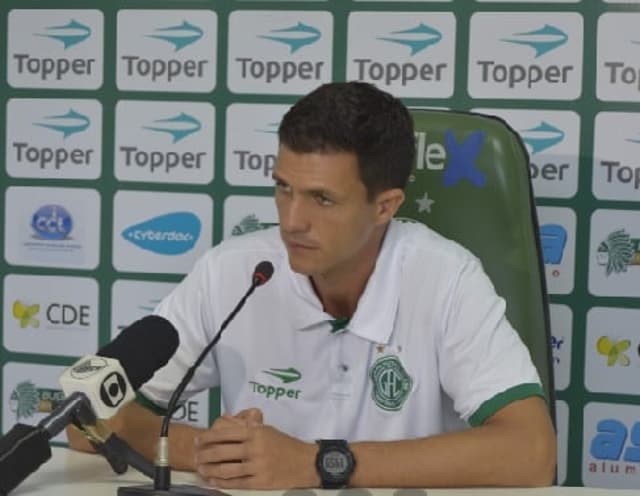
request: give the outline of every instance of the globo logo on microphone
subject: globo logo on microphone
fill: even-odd
[[[100,397],[104,404],[114,408],[119,406],[122,403],[126,396],[127,390],[127,381],[119,372],[112,372],[104,379],[100,387]]]

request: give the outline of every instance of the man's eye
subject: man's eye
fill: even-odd
[[[316,200],[320,205],[325,206],[329,206],[335,204],[334,200],[325,195],[319,194],[317,195],[316,196]]]

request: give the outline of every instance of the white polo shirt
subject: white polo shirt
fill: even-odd
[[[404,223],[395,220],[390,224],[373,273],[347,327],[335,332],[336,318],[325,312],[307,277],[292,271],[277,227],[228,240],[208,251],[178,287],[159,306],[155,312],[171,321],[180,333],[180,346],[171,361],[140,389],[143,396],[159,408],[166,408],[171,393],[185,372],[209,342],[249,286],[254,265],[263,260],[271,260],[275,269],[272,279],[253,294],[225,332],[210,356],[205,359],[186,390],[187,397],[212,386],[221,386],[222,410],[231,413],[254,406],[263,410],[265,422],[299,439],[342,438],[350,441],[407,439],[427,436],[479,424],[509,402],[533,395],[542,395],[540,380],[527,350],[504,316],[505,302],[497,294],[477,259],[462,247],[420,224]]]

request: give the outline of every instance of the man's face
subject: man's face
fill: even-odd
[[[358,257],[372,237],[373,230],[380,222],[377,216],[376,201],[367,201],[367,191],[359,176],[357,156],[352,153],[296,153],[280,145],[277,162],[273,175],[275,182],[275,196],[279,219],[281,236],[286,246],[291,267],[294,271],[311,276],[328,276],[334,273],[348,273],[349,267]]]

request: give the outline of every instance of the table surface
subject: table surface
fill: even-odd
[[[52,496],[107,496],[116,495],[118,487],[150,482],[147,478],[131,467],[127,473],[120,475],[114,474],[106,461],[102,457],[73,451],[66,448],[53,448],[53,457],[11,493],[11,496],[47,495]],[[415,489],[408,490],[386,489],[348,490],[339,492],[361,496],[486,496],[490,495],[505,496],[607,496],[613,494],[617,496],[639,496],[640,490],[620,490],[589,488],[561,487],[525,489],[429,489],[425,490]],[[201,481],[195,474],[175,471],[172,476],[174,484],[201,484]],[[296,491],[300,496],[311,496],[315,493],[330,495],[337,491],[315,490],[288,491],[287,496],[295,496]],[[251,491],[234,491],[226,491],[233,496],[240,496],[259,493]],[[283,491],[260,491],[259,496],[274,496],[283,494]]]

